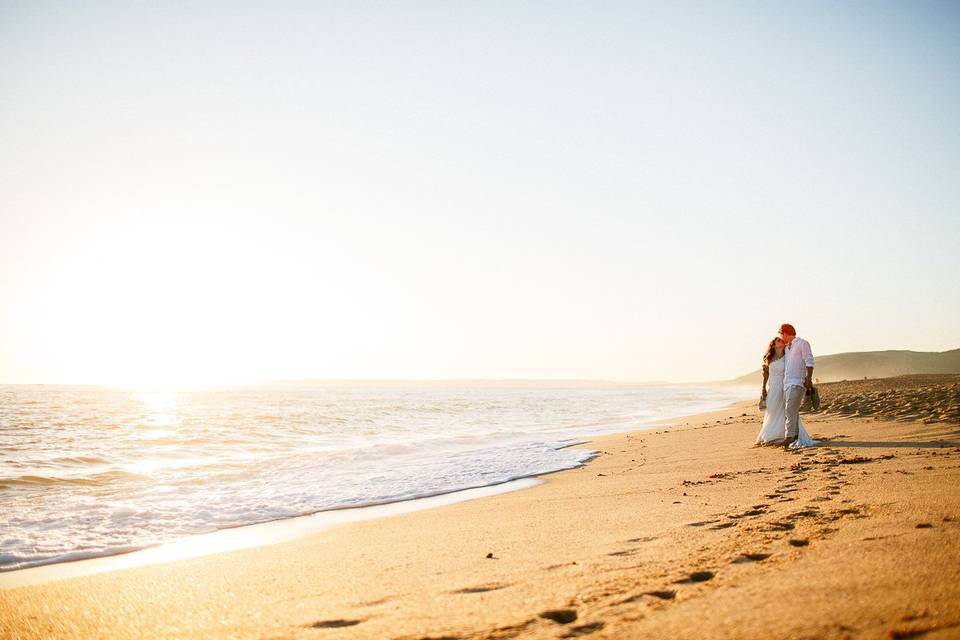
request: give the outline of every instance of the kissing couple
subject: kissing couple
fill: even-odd
[[[813,382],[814,359],[809,342],[797,336],[795,328],[790,324],[782,324],[778,336],[771,340],[763,359],[763,379],[760,406],[765,411],[762,428],[757,437],[756,445],[782,445],[785,449],[794,450],[814,446],[817,442],[812,440],[804,428],[799,413],[805,395],[814,391]]]

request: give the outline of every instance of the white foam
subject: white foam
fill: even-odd
[[[0,572],[156,546],[187,536],[342,508],[384,504],[497,484],[581,465],[591,453],[567,445],[588,435],[635,429],[665,417],[700,412],[743,398],[743,391],[671,386],[588,388],[423,388],[329,387],[310,385],[179,393],[149,394],[85,387],[1,387],[0,424]]]
[[[341,509],[254,525],[219,530],[212,533],[185,537],[163,545],[139,550],[121,550],[112,555],[100,557],[77,552],[60,563],[0,573],[0,589],[21,587],[45,582],[146,565],[162,563],[288,541],[338,525],[422,510],[531,487],[542,482],[534,478],[524,478],[500,484],[394,503],[349,509]]]

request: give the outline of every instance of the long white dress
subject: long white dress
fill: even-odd
[[[766,444],[779,443],[785,439],[785,398],[783,385],[785,366],[785,357],[769,363],[767,406],[761,430],[757,437],[756,443],[760,445]],[[790,445],[790,449],[799,449],[813,446],[818,443],[810,437],[804,428],[802,418],[799,422],[798,439]]]

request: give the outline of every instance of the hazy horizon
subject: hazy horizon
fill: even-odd
[[[192,7],[114,3],[0,2],[0,382],[190,386],[274,380],[556,379],[693,382],[728,380],[753,370],[780,323],[791,321],[819,354],[897,349],[940,352],[957,348],[960,258],[960,6],[947,2],[847,4],[575,3],[496,4],[283,2],[261,7],[212,2]]]
[[[196,389],[311,384],[326,386],[355,386],[359,387],[374,386],[450,387],[465,386],[488,387],[500,386],[513,387],[545,387],[668,386],[689,386],[736,383],[743,384],[739,378],[759,372],[759,367],[728,378],[709,380],[678,381],[663,379],[633,380],[623,380],[596,378],[374,378],[307,378],[235,380],[228,382],[179,383],[162,381],[154,383],[135,381],[130,383],[116,382],[34,382],[30,381],[12,382],[0,381],[0,385],[10,385],[128,387],[141,390],[176,391],[186,391]],[[922,352],[894,349],[863,352],[846,352],[820,355],[820,357],[898,352],[905,353],[937,354],[960,350],[956,348],[938,352]]]

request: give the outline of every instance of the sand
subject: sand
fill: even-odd
[[[928,423],[937,422],[960,423],[960,374],[930,374],[926,375],[908,375],[886,378],[834,382],[818,385],[821,397],[821,412],[858,416],[875,416],[904,420],[920,420]]]
[[[0,591],[0,637],[7,638],[564,638],[960,638],[960,424],[811,415],[804,418],[812,437],[830,440],[801,454],[751,446],[761,420],[752,402],[731,409],[676,421],[668,428],[596,438],[588,446],[602,453],[585,467],[550,475],[533,488],[429,510],[342,526],[284,543]]]

